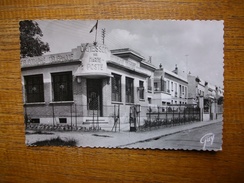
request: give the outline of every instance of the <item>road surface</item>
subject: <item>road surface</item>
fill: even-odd
[[[154,148],[177,149],[188,149],[190,150],[195,149],[212,150],[216,150],[216,149],[220,150],[222,146],[222,122],[217,122],[219,123],[216,123],[204,126],[186,130],[169,135],[163,136],[159,138],[156,138],[148,140],[143,142],[139,142],[131,144],[125,146],[123,147],[144,148],[151,148],[156,149]]]

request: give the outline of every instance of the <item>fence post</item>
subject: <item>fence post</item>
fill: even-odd
[[[73,104],[70,105],[71,118],[71,132],[72,130],[72,106]]]
[[[195,108],[193,108],[193,122],[195,122]]]
[[[151,121],[151,108],[149,106],[149,121]]]
[[[97,120],[96,127],[99,131],[99,116],[101,113],[100,108],[100,98],[98,95],[98,104],[97,109],[98,107],[97,114]],[[99,113],[100,113],[100,114],[99,114]]]
[[[92,109],[93,113],[92,117],[93,116],[92,120],[93,118],[92,125],[94,130],[94,105],[93,107],[93,111]],[[94,102],[93,101],[93,103],[94,103]],[[93,104],[92,103],[92,105],[93,105]]]
[[[75,103],[75,118],[76,130],[78,129],[77,124],[77,105]]]
[[[179,109],[179,116],[178,123],[180,124],[181,121],[180,116],[180,106]]]
[[[120,104],[118,104],[118,116],[119,128],[119,133],[120,131]]]
[[[115,133],[117,129],[116,130],[117,126],[116,122],[117,124],[116,119],[116,108],[114,103],[114,121]]]
[[[53,129],[54,127],[54,121],[55,115],[54,108],[54,104],[52,104],[53,116]]]
[[[167,113],[168,109],[166,105],[166,124],[168,127],[167,123],[168,125]]]
[[[192,121],[191,120],[191,108],[192,107],[188,108],[188,122]]]
[[[148,126],[149,124],[149,128],[151,131],[151,116],[152,110],[153,109],[149,108],[149,122]]]
[[[199,123],[201,120],[201,110],[202,109],[198,108],[199,118]]]
[[[157,120],[159,120],[159,106],[156,108],[158,108],[158,112],[157,117],[158,115]]]
[[[25,128],[26,129],[27,129],[28,119],[27,111],[27,107],[28,106],[24,105],[25,117],[24,115]]]
[[[139,112],[138,118],[139,116],[138,125],[138,130],[140,130],[140,118],[141,110],[141,106],[139,106],[138,109],[139,109],[138,114]]]
[[[184,110],[184,125],[186,122],[185,111],[185,107]]]

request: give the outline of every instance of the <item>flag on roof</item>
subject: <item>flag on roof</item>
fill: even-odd
[[[95,25],[94,25],[90,31],[90,33],[93,32],[94,29],[98,30],[97,29],[98,23],[98,19]]]

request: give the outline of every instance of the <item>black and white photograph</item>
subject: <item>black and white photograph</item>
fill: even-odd
[[[68,146],[98,148],[125,148],[217,151],[222,150],[223,111],[224,89],[224,21],[209,20],[89,20],[23,20],[19,22],[20,38],[20,56],[24,119],[23,123],[25,127],[25,142],[27,146]]]

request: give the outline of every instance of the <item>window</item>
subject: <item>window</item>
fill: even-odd
[[[182,93],[181,94],[182,98],[185,98],[186,94],[185,96],[185,88],[186,87],[182,86]]]
[[[148,81],[148,91],[151,91],[152,90],[151,79],[149,76],[147,83]]]
[[[160,91],[165,91],[165,85],[166,87],[165,82],[165,80],[164,82],[163,77],[161,77],[160,82],[161,86]]]
[[[59,122],[62,123],[67,123],[67,119],[65,118],[59,118]]]
[[[53,95],[53,100],[56,101],[72,101],[73,99],[72,79],[72,72],[64,72],[60,73],[53,73],[52,76]]]
[[[148,98],[148,104],[151,104],[152,102],[151,98]]]
[[[170,91],[170,81],[168,79],[167,84],[167,93],[171,92]]]
[[[122,102],[121,101],[121,76],[116,74],[111,74],[113,75],[112,80],[112,101]]]
[[[126,103],[134,103],[134,88],[133,79],[131,78],[126,77]]]
[[[29,121],[32,123],[40,123],[40,119],[38,118],[33,118]]]
[[[29,103],[40,102],[44,102],[44,95],[43,80],[43,76],[41,73],[40,75],[36,75],[26,76],[24,78],[25,82],[26,98],[26,102]]]
[[[173,91],[173,82],[171,82],[171,91]]]
[[[204,107],[204,112],[207,113],[210,111],[210,104],[211,106],[210,101],[209,99],[204,99],[204,103],[203,101]]]
[[[158,83],[155,82],[154,85],[154,91],[158,91],[159,90],[158,87]]]
[[[140,99],[144,99],[144,82],[143,81],[139,81],[139,97]]]
[[[163,91],[166,92],[166,81],[163,81]]]

